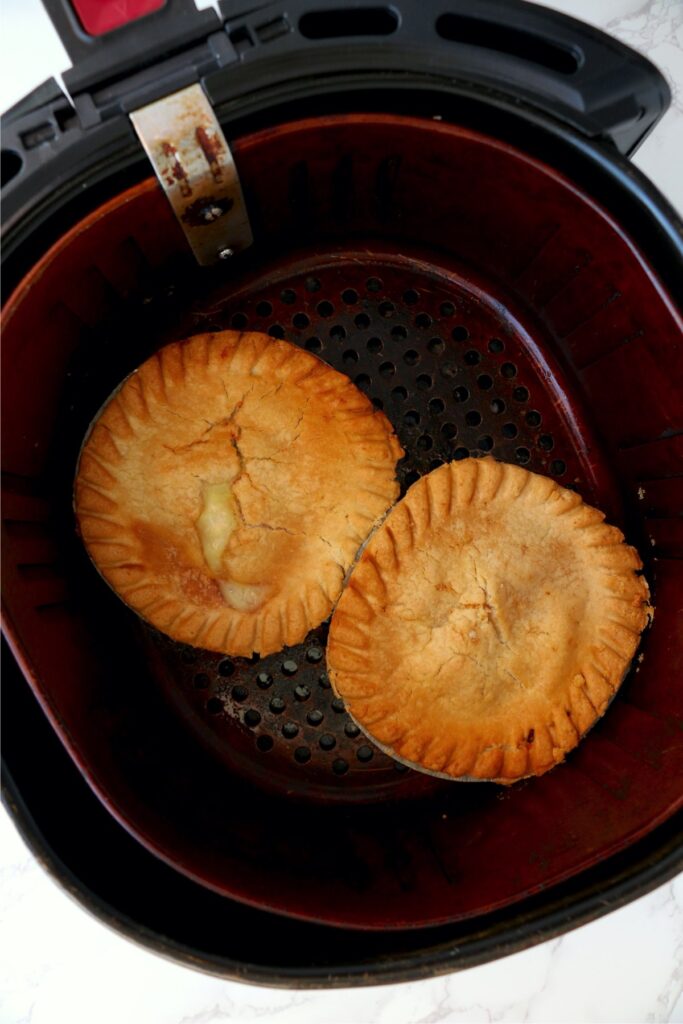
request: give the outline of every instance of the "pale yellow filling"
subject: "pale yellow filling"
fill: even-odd
[[[213,573],[219,575],[223,568],[222,559],[232,534],[239,522],[237,506],[231,484],[227,483],[202,483],[202,511],[196,525],[200,540],[202,551],[206,562]]]
[[[231,537],[240,522],[238,506],[230,483],[203,483],[202,488],[202,511],[196,525],[204,559],[214,575],[224,601],[235,610],[246,612],[257,609],[263,602],[268,592],[268,586],[243,584],[221,578],[221,574],[226,572],[223,559]]]

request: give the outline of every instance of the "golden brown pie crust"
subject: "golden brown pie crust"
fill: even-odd
[[[549,478],[489,458],[464,460],[440,467],[417,481],[372,536],[352,573],[331,621],[327,655],[331,682],[357,723],[385,750],[419,768],[455,778],[487,779],[505,783],[545,772],[563,759],[605,710],[623,678],[651,614],[640,558],[618,529],[605,523],[603,514]]]
[[[403,452],[388,421],[346,377],[295,345],[259,334],[230,332],[202,335],[164,347],[132,374],[103,408],[83,446],[75,486],[75,508],[83,540],[97,568],[125,602],[156,627],[177,640],[234,655],[267,654],[301,641],[309,630],[327,618],[340,594],[344,577],[366,535],[399,495],[394,466]]]

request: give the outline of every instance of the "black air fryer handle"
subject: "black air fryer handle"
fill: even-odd
[[[93,88],[127,74],[137,72],[170,54],[189,46],[222,27],[214,9],[199,11],[193,0],[166,0],[161,8],[101,35],[91,35],[84,28],[71,0],[41,0],[65,48],[77,74],[74,78],[82,88]],[[118,7],[121,0],[100,0],[100,8]]]
[[[274,76],[284,63],[326,73],[384,70],[393,74],[417,66],[490,94],[503,94],[571,125],[587,135],[613,143],[625,155],[632,153],[667,109],[671,96],[665,79],[648,60],[610,36],[548,8],[515,0],[371,0],[219,0],[222,22],[211,9],[198,12],[192,0],[168,0],[161,9],[102,36],[89,36],[83,29],[69,0],[42,0],[75,65],[64,77],[72,97],[106,85],[110,99],[120,85],[122,113],[126,111],[126,77],[135,74],[136,97],[144,96],[146,82],[149,100],[159,98],[160,61],[177,63],[180,55],[208,37],[215,66],[226,68],[241,62],[246,73],[255,61],[265,68],[272,57]],[[190,78],[201,77],[202,70],[195,57]]]

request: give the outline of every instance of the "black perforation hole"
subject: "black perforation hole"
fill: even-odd
[[[234,674],[235,670],[235,665],[229,659],[225,659],[219,663],[218,668],[218,673],[223,677],[228,677]]]
[[[318,726],[323,720],[324,716],[322,712],[318,709],[312,709],[307,715],[307,720],[310,725],[314,726]]]
[[[469,450],[465,447],[459,447],[454,450],[453,457],[454,461],[459,461],[465,459],[469,457]]]
[[[216,715],[222,712],[224,708],[222,701],[216,697],[210,697],[206,704],[206,709],[208,713],[212,715]]]
[[[331,706],[334,711],[338,713],[343,713],[345,710],[344,701],[340,698],[336,698],[331,701]]]
[[[471,410],[466,413],[465,419],[466,423],[470,426],[477,426],[481,424],[482,418],[480,413],[476,410]]]
[[[488,435],[484,435],[478,439],[478,446],[481,451],[487,452],[492,450],[494,446],[494,442],[492,437]]]
[[[324,689],[330,689],[331,685],[328,677],[326,673],[324,673],[319,676],[318,681],[320,686]]]
[[[373,397],[371,400],[374,408],[381,410],[384,408],[384,404],[382,400],[377,397]]]
[[[355,304],[358,300],[358,293],[353,289],[346,289],[342,292],[341,297],[343,302],[349,305]]]
[[[305,348],[309,351],[316,353],[322,351],[323,346],[321,340],[317,337],[313,337],[308,339],[305,343]]]
[[[329,333],[330,338],[335,341],[341,341],[345,339],[347,335],[346,329],[340,324],[336,324],[330,328]]]
[[[256,709],[248,709],[244,715],[244,721],[247,726],[251,728],[254,728],[260,724],[261,720],[261,715]]]
[[[392,362],[388,361],[383,363],[379,367],[379,373],[383,378],[388,379],[394,376],[396,371],[395,365]]]
[[[293,304],[296,300],[296,293],[292,289],[288,288],[281,291],[280,297],[282,301],[287,304]]]
[[[292,722],[288,722],[283,724],[281,732],[283,736],[287,739],[291,739],[295,738],[298,734],[300,730],[298,725]]]
[[[311,752],[309,748],[304,746],[296,748],[294,752],[294,757],[297,762],[301,764],[307,763],[311,758]]]
[[[434,354],[442,354],[445,349],[445,343],[441,338],[437,337],[432,337],[428,342],[427,347],[430,352]]]
[[[420,374],[416,379],[416,387],[420,390],[427,390],[431,388],[433,384],[433,378],[427,374]]]
[[[503,400],[499,398],[494,398],[490,404],[491,411],[496,414],[499,414],[505,411],[506,406]]]
[[[369,339],[366,345],[368,352],[375,354],[381,353],[383,350],[383,345],[381,339],[374,337]]]
[[[419,361],[419,353],[415,350],[410,349],[406,351],[403,355],[403,359],[406,364],[410,366],[416,365]]]
[[[256,676],[257,685],[262,689],[268,689],[272,685],[273,681],[272,676],[265,672],[261,672]]]
[[[326,733],[319,737],[319,745],[321,749],[325,751],[329,751],[333,749],[336,745],[336,741],[335,736],[329,733]]]
[[[438,468],[444,464],[443,460],[439,458],[435,458],[429,461],[429,469],[430,471],[434,470]]]
[[[443,364],[441,368],[441,375],[448,380],[454,379],[458,374],[458,369],[455,363],[449,361]]]
[[[477,383],[479,388],[483,390],[489,390],[493,385],[493,380],[490,375],[486,374],[481,374],[477,379]]]
[[[492,338],[489,342],[488,347],[490,352],[496,354],[502,353],[505,347],[503,342],[497,338]]]
[[[293,316],[292,321],[294,327],[299,330],[303,330],[310,325],[310,319],[306,314],[302,312],[298,312]]]
[[[415,324],[418,328],[422,328],[422,329],[430,327],[432,324],[432,319],[430,315],[424,312],[420,312],[415,318]]]
[[[375,293],[380,291],[382,287],[382,282],[379,278],[375,277],[369,277],[366,283],[367,292]]]
[[[360,733],[360,729],[354,722],[350,721],[345,724],[344,731],[347,737],[352,738],[356,738]]]
[[[256,306],[256,312],[258,316],[263,317],[267,317],[271,315],[273,311],[273,308],[271,303],[265,300],[259,301]]]
[[[451,440],[457,436],[457,426],[454,424],[449,422],[442,425],[441,429],[441,433],[443,437],[447,440]]]
[[[257,738],[256,743],[257,748],[262,752],[267,752],[271,750],[273,746],[273,741],[271,737],[267,735],[262,735]]]
[[[292,676],[297,672],[298,666],[296,662],[291,659],[286,659],[282,664],[282,671],[284,675],[288,676]]]
[[[374,752],[370,746],[364,744],[359,746],[356,752],[357,759],[362,763],[367,763],[372,759]]]
[[[514,363],[506,362],[501,365],[500,370],[502,376],[507,379],[511,379],[515,377],[517,372],[517,369]]]
[[[381,316],[385,318],[391,317],[395,312],[395,307],[393,303],[388,301],[384,301],[379,304],[378,310]]]
[[[245,686],[238,684],[233,687],[231,691],[231,695],[233,699],[237,702],[242,702],[248,698],[249,692]]]
[[[318,313],[321,317],[326,318],[332,316],[334,312],[334,307],[328,300],[324,300],[319,302],[316,308]]]
[[[248,323],[248,318],[244,313],[240,312],[233,314],[230,323],[232,328],[236,330],[245,330]]]
[[[407,389],[400,385],[392,389],[391,395],[395,400],[399,401],[403,401],[407,399],[408,395]]]
[[[458,342],[466,341],[469,336],[469,331],[462,325],[458,325],[452,330],[451,335],[453,339]]]
[[[306,655],[307,660],[312,663],[317,663],[321,661],[323,657],[323,650],[319,647],[313,646],[308,649]]]
[[[405,340],[408,336],[408,332],[405,326],[399,324],[394,326],[391,331],[391,335],[393,339],[400,340]]]
[[[406,304],[410,305],[414,305],[419,301],[420,295],[416,290],[412,289],[407,289],[403,294],[403,299]]]
[[[455,307],[452,303],[447,301],[440,304],[440,315],[444,317],[449,317],[453,315],[455,311]]]
[[[194,677],[193,684],[194,688],[200,690],[208,688],[210,684],[210,677],[205,673],[199,673]]]
[[[420,422],[420,415],[418,411],[414,410],[409,410],[404,414],[403,419],[405,425],[409,427],[413,428],[418,426]]]
[[[442,399],[438,398],[432,398],[429,403],[429,410],[433,415],[438,415],[444,412],[445,408],[445,404]]]
[[[360,374],[355,377],[355,384],[362,390],[367,390],[371,385],[371,378],[366,374]]]
[[[420,473],[416,470],[411,470],[405,474],[405,483],[406,487],[410,487],[420,479]]]
[[[549,434],[541,434],[538,438],[538,445],[542,450],[549,451],[554,447],[554,442],[553,437]]]
[[[369,316],[364,313],[360,313],[355,317],[354,322],[355,326],[359,329],[367,329],[370,325],[371,321]]]
[[[285,331],[281,324],[274,324],[268,329],[268,333],[271,337],[282,340],[285,336]]]
[[[469,390],[464,386],[457,386],[453,392],[453,396],[456,402],[461,403],[465,402],[469,399],[470,395]]]
[[[530,409],[524,418],[527,422],[527,426],[532,427],[540,427],[541,423],[541,414],[534,409]]]
[[[551,461],[550,470],[553,475],[559,476],[564,474],[566,470],[566,465],[564,461],[559,459]]]
[[[305,282],[305,286],[308,291],[313,293],[319,291],[321,287],[321,283],[317,278],[313,277],[308,277]]]
[[[352,366],[356,364],[359,360],[359,356],[357,352],[352,349],[347,349],[343,354],[342,358],[344,365],[348,366]]]
[[[516,386],[513,391],[513,396],[514,400],[521,403],[526,402],[529,398],[529,392],[527,388],[523,386]]]
[[[338,775],[344,775],[348,770],[349,766],[347,761],[341,758],[338,758],[334,760],[332,767],[334,773]]]
[[[272,713],[277,714],[282,713],[285,709],[286,705],[284,700],[280,696],[276,696],[271,699],[269,706]]]
[[[518,433],[518,427],[513,423],[509,422],[502,425],[502,433],[504,437],[510,439],[516,437]]]
[[[527,464],[530,460],[530,453],[528,448],[521,446],[516,449],[515,454],[516,460],[521,464]]]
[[[481,360],[481,355],[477,350],[471,349],[466,352],[464,356],[464,361],[466,365],[473,366],[478,364]]]
[[[417,447],[420,451],[429,451],[433,446],[433,441],[430,435],[424,434],[419,437],[418,438],[416,443]]]
[[[307,685],[303,684],[298,684],[294,689],[294,695],[297,701],[303,702],[309,699],[311,694],[311,690]]]

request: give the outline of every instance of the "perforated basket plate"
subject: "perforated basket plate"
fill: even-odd
[[[187,330],[230,328],[262,331],[300,345],[350,376],[393,423],[406,453],[398,468],[402,494],[416,478],[449,460],[488,454],[554,476],[567,486],[581,485],[582,495],[598,503],[614,502],[606,476],[597,476],[586,455],[586,436],[576,436],[572,420],[563,415],[566,400],[559,368],[548,366],[521,323],[454,272],[437,271],[420,260],[360,253],[340,254],[326,265],[318,256],[250,282],[230,298],[219,292],[197,303]],[[404,767],[373,746],[345,713],[343,703],[331,690],[325,668],[326,623],[321,625],[300,645],[262,659],[234,659],[179,646],[155,634],[148,638],[149,657],[165,693],[214,753],[267,786],[318,798],[373,800],[388,794],[416,794],[439,784]]]

